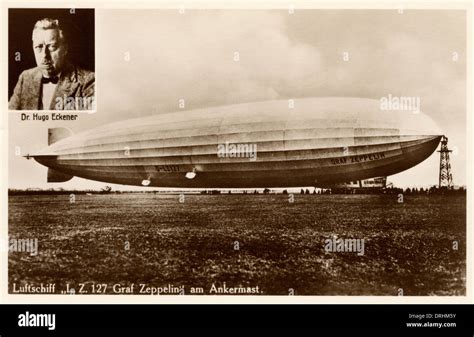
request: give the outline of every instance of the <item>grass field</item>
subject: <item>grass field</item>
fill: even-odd
[[[10,252],[9,257],[9,289],[28,284],[55,283],[58,290],[67,284],[76,289],[82,284],[107,284],[106,293],[113,293],[113,285],[145,284],[158,287],[183,285],[186,292],[192,287],[202,287],[207,291],[213,283],[217,285],[259,287],[259,293],[265,295],[288,295],[292,288],[296,295],[397,295],[402,288],[404,295],[464,295],[466,272],[466,198],[462,196],[405,196],[403,203],[398,203],[396,195],[295,195],[294,203],[289,203],[289,195],[186,195],[182,204],[178,195],[148,194],[77,195],[74,203],[70,203],[68,195],[9,196],[9,238],[37,238],[39,243],[38,255],[32,256],[25,252]],[[365,239],[365,253],[361,257],[353,252],[326,252],[324,241],[334,235],[344,238]],[[459,243],[455,250],[453,240]]]

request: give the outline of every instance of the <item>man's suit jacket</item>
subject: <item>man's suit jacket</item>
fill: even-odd
[[[42,107],[42,73],[39,67],[26,70],[22,72],[16,85],[12,96],[9,102],[9,110],[36,110],[41,109],[48,110],[67,109],[64,107],[58,109],[57,102],[57,96],[63,100],[66,98],[76,99],[74,98],[90,98],[94,97],[95,83],[95,76],[93,72],[85,70],[70,64],[63,69],[60,77],[51,102],[50,107]],[[86,106],[82,109],[91,109]]]

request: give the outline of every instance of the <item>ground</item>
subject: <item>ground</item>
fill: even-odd
[[[113,294],[113,285],[145,284],[158,287],[183,286],[187,294],[192,287],[202,287],[207,295],[212,285],[234,287],[259,287],[259,293],[265,295],[396,295],[465,295],[466,265],[466,196],[406,195],[402,204],[397,195],[294,195],[294,202],[290,202],[291,195],[187,195],[164,195],[148,193],[76,195],[72,204],[69,195],[29,195],[9,197],[9,238],[38,238],[38,254],[34,256],[26,252],[9,252],[9,292],[14,287],[54,283],[58,292],[66,287],[80,289],[82,283],[89,294],[95,285],[106,284],[105,293]],[[360,256],[353,252],[326,252],[325,240],[334,237],[364,239],[364,255]]]

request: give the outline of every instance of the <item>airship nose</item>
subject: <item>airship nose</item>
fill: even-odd
[[[422,112],[420,112],[416,114],[412,121],[411,120],[412,126],[416,126],[417,130],[418,133],[422,133],[426,135],[435,136],[442,136],[445,134],[444,133],[438,124],[429,116]]]

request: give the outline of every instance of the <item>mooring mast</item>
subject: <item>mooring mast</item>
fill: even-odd
[[[448,137],[443,136],[441,140],[441,148],[436,152],[440,152],[440,156],[439,179],[439,188],[445,188],[452,189],[453,187],[450,160],[449,153],[453,151],[448,149]]]

